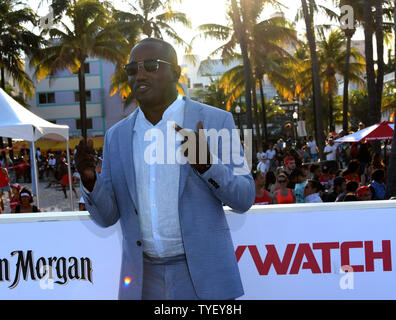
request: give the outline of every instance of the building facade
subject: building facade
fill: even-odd
[[[30,111],[47,120],[57,124],[68,125],[70,129],[70,137],[81,137],[80,108],[79,97],[78,75],[71,73],[67,69],[48,77],[40,81],[34,79],[35,87],[35,94],[33,98],[28,100]],[[125,108],[122,99],[118,94],[110,96],[110,79],[115,69],[115,65],[102,59],[91,58],[86,61],[85,68],[86,72],[85,77],[86,86],[87,114],[87,133],[89,137],[103,136],[109,128],[122,119],[130,114],[135,107],[134,105]],[[34,73],[31,70],[30,75]]]

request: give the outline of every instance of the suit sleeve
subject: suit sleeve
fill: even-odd
[[[86,206],[86,207],[95,223],[96,223],[102,227],[108,227],[116,223],[120,216],[113,190],[110,166],[111,157],[108,146],[110,138],[107,133],[104,142],[103,154],[102,169],[100,175],[96,174],[97,179],[94,188],[90,194],[83,186],[81,181],[81,190]]]
[[[239,135],[235,127],[234,121],[231,114],[228,112],[226,118],[223,124],[223,130],[229,134],[222,135],[217,141],[218,148],[214,150],[210,148],[213,159],[211,167],[207,171],[200,175],[197,171],[195,171],[205,182],[217,198],[226,205],[239,212],[244,212],[250,209],[254,202],[255,198],[255,187],[240,140]],[[212,138],[209,133],[209,140]]]

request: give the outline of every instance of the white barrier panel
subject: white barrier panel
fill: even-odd
[[[244,299],[396,299],[396,274],[393,263],[396,257],[392,245],[396,243],[396,201],[368,201],[343,203],[255,206],[247,214],[233,214],[228,210],[227,218],[232,234],[245,292]],[[106,229],[96,226],[86,212],[63,212],[11,215],[0,215],[0,299],[117,299],[121,258],[121,233],[119,224]]]

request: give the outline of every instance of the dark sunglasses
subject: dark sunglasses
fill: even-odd
[[[134,76],[138,73],[140,66],[141,68],[142,65],[146,72],[155,72],[159,71],[160,63],[164,63],[169,65],[173,65],[172,63],[159,59],[151,59],[147,60],[138,62],[132,62],[126,65],[125,65],[124,69],[126,72],[128,76]]]
[[[279,183],[285,183],[287,181],[285,180],[278,180]]]

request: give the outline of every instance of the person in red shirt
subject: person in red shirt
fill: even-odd
[[[276,190],[273,196],[273,203],[276,204],[283,204],[296,203],[296,199],[295,197],[294,190],[291,189],[287,187],[288,179],[285,173],[279,173],[277,179],[277,183],[279,184],[280,188]]]
[[[347,180],[345,181],[355,181],[359,184],[361,183],[360,174],[360,162],[357,160],[351,160],[348,165],[346,169],[342,172],[342,176]]]
[[[12,191],[12,196],[10,202],[11,213],[15,213],[15,209],[19,204],[20,206],[20,197],[19,195],[21,190],[21,186],[17,183],[15,183],[10,186]]]
[[[9,199],[11,200],[11,191],[9,183],[9,179],[8,170],[5,168],[0,168],[0,198],[2,198],[5,191],[8,192]]]
[[[330,172],[330,168],[328,166],[324,165],[322,167],[322,174],[320,175],[319,182],[322,184],[323,188],[328,190],[331,188],[333,179],[334,179],[334,174],[333,176]]]
[[[259,170],[255,170],[252,174],[255,182],[255,191],[256,193],[254,205],[267,205],[272,203],[270,193],[266,190],[265,189],[265,185],[266,181],[264,173]]]

